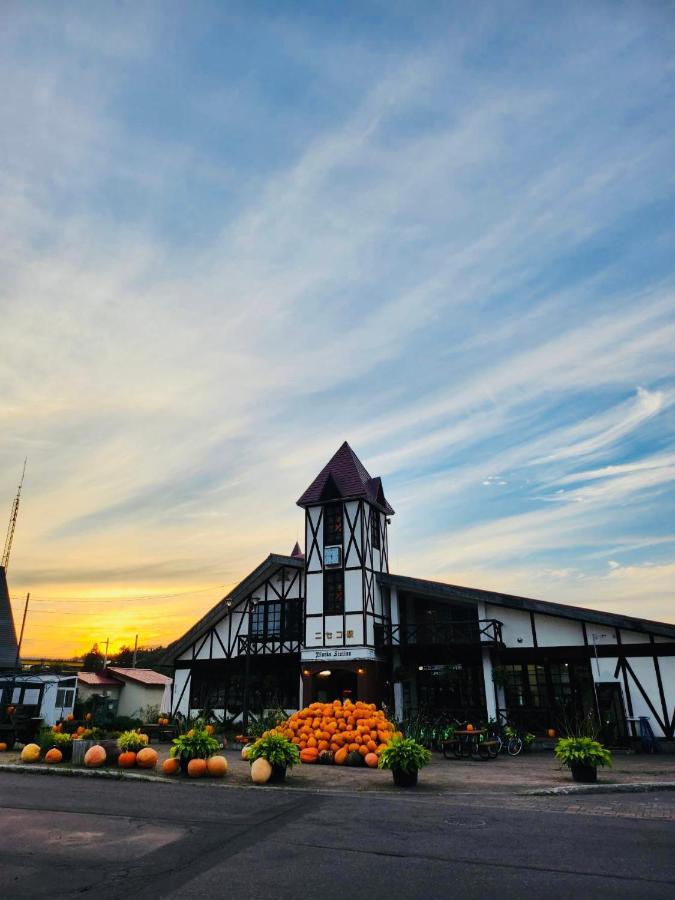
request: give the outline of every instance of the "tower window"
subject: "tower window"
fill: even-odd
[[[344,574],[343,570],[328,570],[324,572],[324,615],[342,615],[344,611]]]
[[[324,513],[323,544],[326,546],[342,544],[343,540],[343,512],[341,503],[334,503],[326,506]]]
[[[370,510],[371,544],[374,549],[380,549],[380,529],[379,514],[377,510],[371,507]]]

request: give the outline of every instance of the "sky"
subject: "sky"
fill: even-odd
[[[23,651],[31,655],[73,655],[98,643],[158,645],[177,637],[271,552],[288,553],[303,531],[303,515],[294,502],[345,438],[384,488],[396,512],[390,531],[392,571],[675,623],[675,3],[606,3],[198,2],[37,3],[3,0],[0,35],[0,515],[11,506],[25,456],[29,458],[8,576],[16,615],[32,592]]]

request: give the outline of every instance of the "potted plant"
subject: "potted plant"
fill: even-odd
[[[590,737],[567,737],[559,740],[554,750],[555,755],[562,764],[570,768],[574,781],[585,783],[593,783],[597,781],[597,766],[611,766],[612,762],[611,752],[600,743]]]
[[[170,756],[179,759],[182,773],[187,774],[189,762],[194,759],[207,759],[215,754],[220,748],[220,743],[203,728],[194,728],[184,734],[180,735],[172,741],[173,745],[170,750]]]
[[[43,752],[45,753],[54,748],[58,749],[61,752],[63,761],[70,761],[72,757],[72,736],[66,733],[56,732],[50,729],[44,729],[41,734],[39,740],[39,744]]]
[[[250,748],[247,758],[251,765],[257,758],[264,758],[269,762],[272,768],[272,773],[270,777],[270,782],[280,782],[285,780],[286,771],[300,762],[300,752],[298,746],[280,735],[270,733],[256,741]]]
[[[391,769],[394,783],[397,787],[414,787],[417,783],[419,770],[431,761],[431,752],[411,738],[393,737],[382,752],[380,756],[378,767],[384,769]]]
[[[535,739],[535,734],[528,732],[523,735],[523,749],[525,752],[529,752],[533,743]]]

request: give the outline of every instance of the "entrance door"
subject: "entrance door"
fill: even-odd
[[[627,740],[627,731],[621,686],[618,682],[598,682],[596,686],[601,723],[601,740],[605,745],[614,746],[625,744]]]
[[[319,702],[330,702],[336,699],[343,701],[347,699],[355,701],[357,697],[357,674],[353,671],[342,669],[331,669],[329,675],[323,675],[317,672],[313,677],[313,698]]]

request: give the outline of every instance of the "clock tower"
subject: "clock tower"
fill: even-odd
[[[388,572],[388,524],[394,511],[385,498],[380,478],[371,477],[350,446],[345,441],[297,502],[305,511],[305,631],[302,657],[304,677],[314,679],[311,692],[314,697],[330,693],[329,683],[315,678],[319,674],[328,679],[336,668],[353,672],[362,677],[355,691],[363,700],[375,693],[375,665],[378,660],[378,637],[391,616],[383,601],[376,575]],[[354,689],[342,689],[352,695]]]

